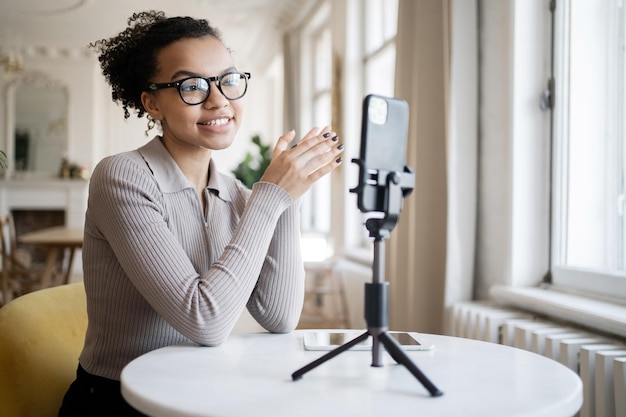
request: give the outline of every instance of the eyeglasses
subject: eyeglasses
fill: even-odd
[[[252,75],[247,72],[231,72],[218,76],[203,78],[205,77],[190,77],[177,81],[169,83],[153,83],[148,86],[150,90],[154,91],[165,88],[177,88],[180,96],[183,102],[189,105],[197,105],[206,101],[210,94],[210,83],[214,81],[219,91],[229,100],[237,100],[244,96],[247,90],[248,80]]]

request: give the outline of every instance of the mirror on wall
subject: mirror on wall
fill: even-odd
[[[66,86],[42,73],[25,73],[8,84],[6,92],[7,147],[12,173],[31,173],[57,175],[62,158],[66,156],[68,143],[68,90]]]

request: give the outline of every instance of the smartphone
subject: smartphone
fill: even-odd
[[[304,333],[304,346],[305,350],[314,350],[319,351],[332,350],[354,339],[365,331],[347,330],[317,330]],[[429,350],[433,348],[433,344],[417,333],[413,332],[390,331],[386,332],[395,339],[401,346],[404,350]],[[368,338],[351,348],[353,350],[372,350],[372,336]]]
[[[360,151],[360,159],[353,162],[358,162],[360,168],[359,185],[350,191],[357,193],[357,206],[361,212],[385,212],[385,176],[390,172],[404,173],[408,132],[409,107],[407,102],[400,99],[371,94],[365,97],[363,101],[362,125]]]

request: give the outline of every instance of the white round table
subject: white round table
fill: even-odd
[[[483,417],[497,416],[552,417],[572,417],[582,406],[582,382],[576,374],[558,362],[530,352],[496,344],[446,336],[422,335],[434,344],[433,350],[407,352],[411,359],[434,384],[444,392],[443,396],[431,397],[427,391],[404,366],[396,364],[385,351],[382,367],[371,367],[371,351],[347,351],[310,371],[297,381],[291,380],[291,374],[321,356],[324,352],[308,351],[303,348],[303,330],[281,335],[264,333],[233,335],[220,347],[205,347],[181,345],[159,349],[137,358],[124,369],[121,377],[123,397],[135,408],[153,417],[202,417],[253,416],[257,417],[396,416],[405,415]]]

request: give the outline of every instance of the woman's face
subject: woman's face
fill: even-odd
[[[177,88],[166,88],[144,94],[144,107],[155,120],[160,120],[163,130],[163,141],[181,148],[203,148],[213,150],[225,149],[231,145],[239,128],[243,114],[244,98],[229,101],[218,89],[215,81],[211,81],[209,96],[205,102],[197,105],[188,105],[182,101]],[[221,41],[211,36],[207,36],[200,38],[182,39],[167,46],[158,53],[158,69],[155,78],[151,81],[155,83],[169,83],[193,76],[210,77],[218,76],[236,70],[230,53]]]

